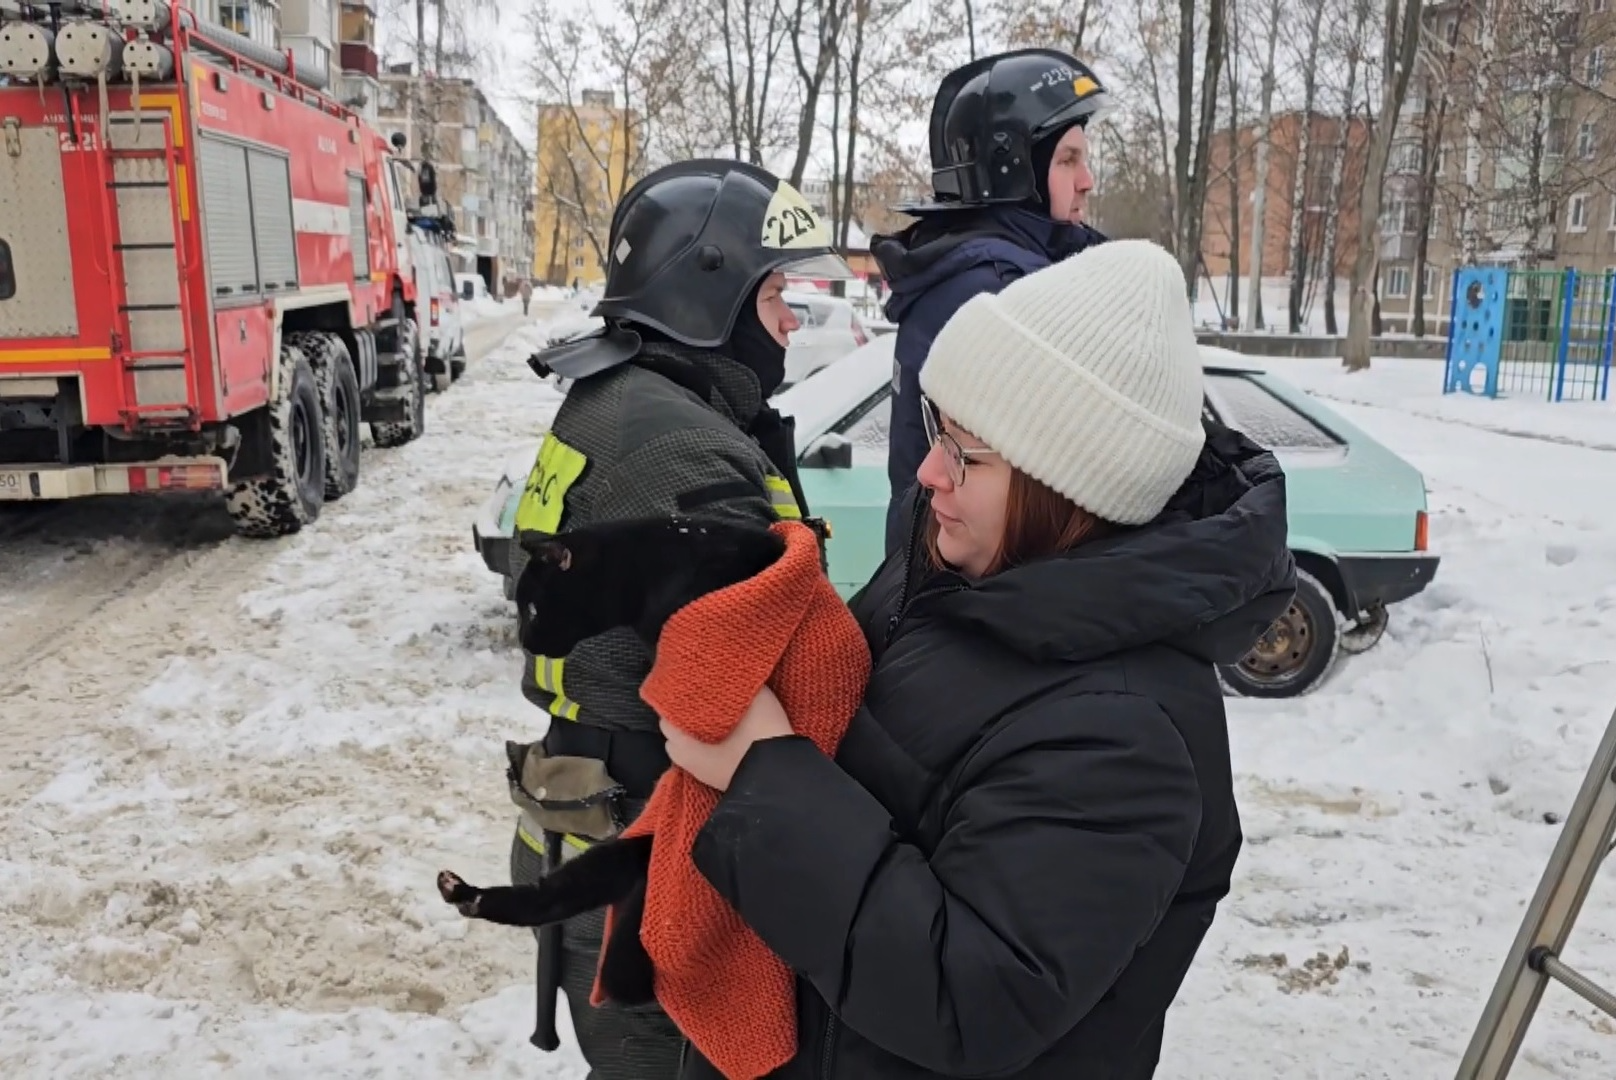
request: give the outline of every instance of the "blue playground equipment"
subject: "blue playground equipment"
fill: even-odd
[[[1553,401],[1607,400],[1616,334],[1616,272],[1588,273],[1575,270],[1524,270],[1471,267],[1455,271],[1443,392],[1460,392],[1493,397],[1532,394]]]

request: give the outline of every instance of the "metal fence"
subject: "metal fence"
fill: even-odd
[[[1616,272],[1585,273],[1572,269],[1535,271],[1471,267],[1455,271],[1444,391],[1500,396],[1538,396],[1550,401],[1607,400],[1616,334]]]

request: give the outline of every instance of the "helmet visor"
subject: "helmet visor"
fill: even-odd
[[[1092,122],[1105,119],[1116,111],[1115,101],[1108,92],[1102,90],[1075,101],[1053,113],[1039,124],[1032,133],[1034,141],[1055,131],[1063,129],[1078,121]]]
[[[856,280],[857,276],[842,256],[832,252],[824,252],[791,261],[782,262],[773,267],[773,271],[784,273],[789,276],[819,280]]]

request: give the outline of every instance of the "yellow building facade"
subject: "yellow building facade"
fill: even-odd
[[[534,209],[535,239],[533,277],[548,284],[561,286],[598,284],[604,280],[604,262],[613,206],[644,169],[635,113],[615,106],[611,93],[585,91],[580,104],[546,104],[539,106]]]

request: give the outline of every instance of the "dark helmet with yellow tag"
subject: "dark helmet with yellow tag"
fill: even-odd
[[[829,227],[795,188],[761,167],[734,160],[697,158],[658,169],[631,187],[614,210],[607,251],[608,267],[603,296],[592,315],[648,327],[693,347],[717,347],[729,338],[739,312],[768,274],[779,271],[820,279],[848,279],[854,275],[834,247]]]
[[[931,111],[929,136],[934,201],[912,209],[942,210],[1038,200],[1040,190],[1033,150],[1037,144],[1112,111],[1112,99],[1093,71],[1075,56],[1056,50],[1038,48],[1017,50],[980,58],[946,75],[939,88]]]

